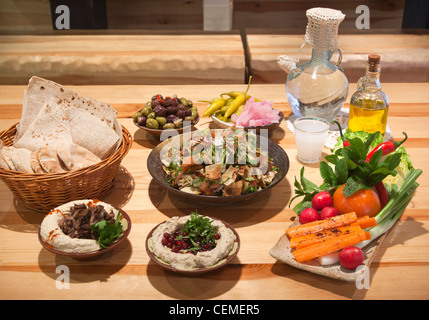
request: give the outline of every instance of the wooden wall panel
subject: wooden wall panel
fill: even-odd
[[[233,30],[244,30],[248,28],[283,28],[303,30],[308,22],[304,12],[309,8],[321,6],[342,10],[346,17],[342,24],[342,29],[355,29],[355,21],[358,15],[354,11],[359,4],[367,5],[370,9],[371,29],[400,29],[401,27],[405,0],[363,0],[359,1],[341,0],[328,0],[323,2],[314,0],[234,0]],[[112,30],[203,30],[203,0],[106,0],[108,27]],[[49,0],[0,0],[0,33],[17,33],[52,32]]]

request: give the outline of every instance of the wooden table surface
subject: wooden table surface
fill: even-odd
[[[130,115],[156,92],[166,95],[175,93],[193,100],[201,113],[206,105],[196,101],[210,99],[226,91],[245,89],[244,85],[100,86],[71,86],[80,94],[109,103],[119,111],[120,121],[132,134],[135,140],[132,148],[123,161],[114,190],[104,200],[125,210],[133,220],[132,231],[126,243],[95,260],[82,262],[54,255],[42,248],[37,238],[37,232],[44,215],[21,207],[1,181],[0,186],[0,299],[259,299],[429,299],[429,293],[429,170],[429,83],[391,83],[383,86],[391,102],[388,124],[398,140],[402,138],[401,131],[406,131],[409,137],[405,145],[415,167],[425,170],[418,180],[420,186],[415,196],[399,221],[382,244],[370,269],[370,289],[358,289],[354,283],[335,280],[297,269],[277,261],[268,252],[283,234],[295,215],[287,205],[293,193],[293,181],[302,166],[296,159],[294,137],[284,121],[272,137],[287,153],[291,162],[290,169],[285,179],[263,196],[242,204],[222,208],[197,205],[168,194],[153,181],[146,168],[146,158],[158,141],[133,125]],[[164,270],[151,262],[145,250],[146,235],[155,225],[174,216],[187,214],[196,209],[200,213],[223,219],[235,227],[241,238],[241,248],[236,258],[224,268],[197,278],[175,274]],[[24,86],[0,86],[0,131],[19,121]],[[252,85],[249,93],[260,99],[273,100],[276,106],[288,116],[292,113],[286,99],[283,85],[261,85]],[[60,275],[55,268],[62,265],[69,267],[71,281],[69,289],[57,289],[56,280]],[[317,166],[306,166],[307,177],[316,182],[321,182]],[[209,126],[210,120],[203,117],[197,127],[202,128]],[[354,92],[356,86],[350,85],[350,93]]]

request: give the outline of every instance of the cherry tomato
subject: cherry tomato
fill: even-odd
[[[343,214],[351,212],[355,212],[358,217],[367,215],[372,217],[378,214],[381,210],[381,206],[379,197],[377,193],[372,189],[362,189],[356,192],[349,197],[345,197],[343,193],[344,185],[342,185],[334,192],[333,199],[333,207],[338,210],[340,214]]]
[[[364,260],[364,255],[363,251],[359,248],[350,246],[345,248],[340,251],[339,255],[339,259],[340,263],[344,268],[352,270],[356,269],[360,264],[361,266]]]

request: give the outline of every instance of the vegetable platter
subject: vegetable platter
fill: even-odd
[[[383,142],[380,133],[354,132],[347,130],[345,134],[340,137],[331,154],[326,156],[320,163],[319,168],[323,183],[319,186],[307,179],[304,174],[304,166],[300,172],[300,177],[295,179],[295,196],[291,199],[289,206],[298,198],[303,197],[293,208],[297,215],[296,219],[270,251],[271,255],[278,260],[298,268],[339,280],[354,281],[365,275],[365,267],[369,268],[379,247],[387,233],[401,216],[414,195],[419,185],[416,181],[423,171],[414,167],[403,145],[407,138],[406,132],[404,139],[398,142],[389,141]]]

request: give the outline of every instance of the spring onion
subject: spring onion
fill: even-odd
[[[419,169],[415,169],[407,176],[399,191],[394,194],[384,208],[379,212],[375,218],[377,222],[377,226],[367,230],[371,233],[371,239],[362,242],[355,246],[360,248],[364,247],[374,240],[388,231],[395,223],[400,217],[405,210],[414,195],[415,191],[419,185],[416,181],[423,171]]]

